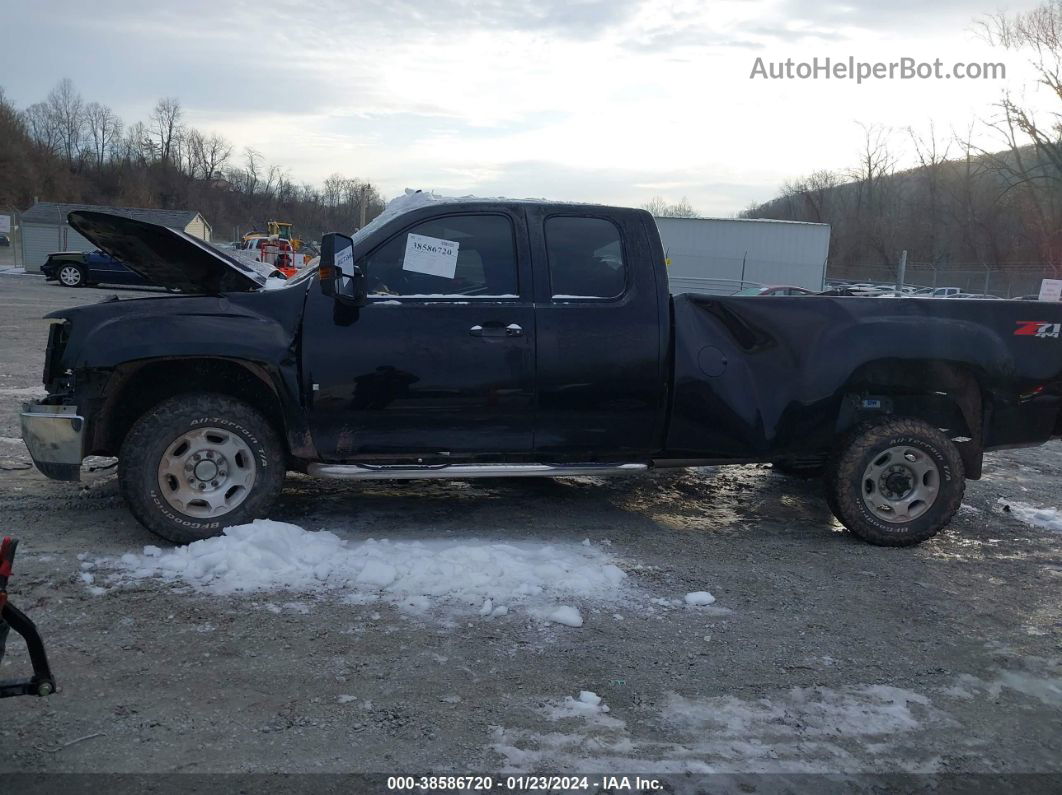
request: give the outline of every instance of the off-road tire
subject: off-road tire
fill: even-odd
[[[118,468],[120,489],[134,517],[152,532],[173,543],[182,544],[220,535],[224,528],[247,523],[256,518],[264,518],[282,489],[285,473],[284,449],[276,430],[258,411],[235,399],[213,393],[189,393],[165,400],[148,411],[134,423],[121,446]],[[199,518],[182,513],[168,503],[160,492],[158,467],[169,446],[183,434],[201,427],[218,427],[238,435],[252,452],[256,469],[254,482],[243,502],[222,516]]]
[[[965,474],[962,459],[954,443],[938,430],[925,422],[907,417],[871,421],[857,426],[841,438],[826,466],[824,481],[827,502],[833,515],[854,535],[874,545],[899,547],[916,545],[934,536],[952,520],[962,501],[965,489]],[[923,514],[906,523],[890,523],[873,514],[863,501],[863,474],[874,459],[890,447],[909,446],[926,454],[936,464],[940,482],[936,499]]]

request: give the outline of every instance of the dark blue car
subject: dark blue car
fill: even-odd
[[[96,284],[137,285],[147,285],[151,283],[103,251],[96,250],[89,252],[62,252],[50,254],[41,271],[48,280],[53,280],[66,287],[81,287]]]

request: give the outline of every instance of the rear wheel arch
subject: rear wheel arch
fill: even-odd
[[[883,359],[864,364],[851,375],[842,390],[843,397],[835,431],[839,437],[866,421],[891,416],[900,416],[923,421],[943,431],[954,441],[962,459],[967,479],[979,479],[982,467],[985,410],[990,403],[983,385],[983,374],[965,364],[942,360]]]

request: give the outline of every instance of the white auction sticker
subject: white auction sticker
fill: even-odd
[[[1039,300],[1049,302],[1058,302],[1062,301],[1062,280],[1043,279],[1039,295]]]
[[[348,246],[337,251],[334,258],[335,265],[344,275],[349,276],[352,274],[353,254],[353,248]]]
[[[408,234],[403,265],[403,270],[437,276],[448,279],[454,279],[460,243],[421,235]]]

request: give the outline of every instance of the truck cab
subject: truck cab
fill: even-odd
[[[312,434],[319,454],[326,462],[386,457],[440,462],[458,457],[550,456],[565,460],[648,458],[660,449],[668,384],[667,351],[670,344],[666,276],[650,215],[641,211],[539,204],[465,203],[451,207],[425,208],[402,216],[373,235],[354,240],[352,259],[366,279],[364,302],[337,315],[332,307],[336,299],[320,290],[308,292],[304,326],[303,381],[310,386]]]

